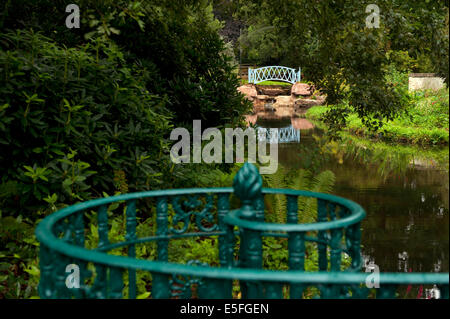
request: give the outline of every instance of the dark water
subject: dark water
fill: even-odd
[[[330,170],[337,176],[333,193],[359,203],[367,211],[367,216],[362,223],[362,235],[363,255],[376,263],[382,272],[449,272],[449,178],[447,169],[432,167],[406,167],[400,172],[380,173],[379,166],[382,161],[378,158],[370,163],[365,163],[352,154],[345,156],[326,156],[321,153],[317,137],[323,135],[323,131],[315,130],[301,131],[300,143],[279,144],[279,164],[287,168],[308,168],[317,171]],[[282,127],[290,125],[290,121],[286,122],[257,122],[260,127]]]

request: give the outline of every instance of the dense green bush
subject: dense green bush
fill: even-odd
[[[60,202],[69,203],[107,192],[146,189],[157,184],[160,163],[158,162],[168,144],[164,139],[170,127],[168,114],[164,109],[165,99],[149,93],[144,85],[151,75],[138,65],[127,66],[121,53],[114,44],[96,41],[78,48],[65,48],[38,34],[20,31],[1,36],[0,65],[0,172],[4,190],[3,195],[16,203],[12,207],[21,208],[43,203],[43,199],[52,200],[51,193]]]
[[[347,107],[349,113],[347,119],[347,123],[346,130],[357,135],[362,135],[371,138],[380,139],[391,142],[427,145],[445,145],[449,143],[449,116],[448,89],[442,89],[438,91],[419,91],[409,94],[412,102],[407,108],[405,112],[393,120],[385,123],[382,129],[375,131],[369,131],[364,125],[352,109],[346,105],[342,106],[341,108]],[[329,108],[322,106],[317,106],[309,109],[305,115],[309,118],[319,120],[325,115]],[[407,74],[393,73],[393,79],[407,78]],[[395,83],[399,86],[408,86],[401,83]]]
[[[45,215],[68,204],[111,194],[158,188],[172,188],[204,185],[212,186],[214,176],[229,180],[229,176],[223,172],[227,165],[174,165],[168,155],[170,129],[175,126],[189,127],[194,119],[203,119],[203,126],[243,125],[243,116],[252,106],[236,89],[239,84],[229,54],[218,32],[221,25],[214,17],[208,1],[186,1],[177,3],[170,0],[127,1],[123,0],[79,0],[81,29],[68,29],[65,25],[67,1],[58,0],[0,1],[0,230],[0,297],[11,298],[37,296],[36,286],[39,276],[37,252],[38,244],[34,236],[34,227]],[[192,245],[178,249],[182,258],[186,250],[201,254],[207,245],[193,249]]]
[[[99,196],[104,192],[141,190],[159,186],[162,179],[167,187],[180,187],[195,167],[173,166],[166,156],[169,127],[174,126],[190,127],[193,119],[202,119],[205,126],[242,125],[244,115],[252,106],[236,89],[239,84],[223,42],[218,33],[221,25],[214,17],[208,1],[191,1],[176,5],[170,1],[79,1],[81,29],[68,29],[65,25],[66,3],[60,0],[50,1],[46,0],[20,1],[2,3],[0,16],[2,93],[0,104],[0,143],[6,147],[0,156],[2,173],[0,201],[9,201],[6,206],[18,209],[33,198],[39,202],[47,201],[52,205],[56,202],[70,203],[76,200]],[[21,29],[35,30],[30,32],[5,31]]]
[[[192,125],[192,119],[202,119],[210,126],[220,127],[226,124],[240,125],[243,121],[243,115],[252,107],[236,89],[239,84],[237,77],[233,72],[233,67],[224,42],[218,34],[221,25],[214,17],[208,0],[185,1],[176,4],[170,0],[146,0],[142,1],[114,0],[103,0],[99,1],[81,0],[76,3],[80,6],[81,29],[66,29],[64,19],[69,14],[65,12],[66,2],[59,0],[52,1],[44,0],[20,1],[8,2],[4,5],[4,12],[0,18],[0,25],[7,29],[24,28],[32,28],[40,31],[60,44],[72,47],[86,43],[87,39],[103,38],[116,43],[121,47],[127,64],[138,63],[152,72],[152,77],[146,80],[145,85],[150,92],[167,97],[166,108],[171,112],[174,122],[181,126]]]

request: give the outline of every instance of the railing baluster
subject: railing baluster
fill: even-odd
[[[85,245],[85,239],[84,222],[83,217],[84,219],[84,213],[85,212],[81,211],[75,215],[74,226],[74,241],[75,245],[82,247],[86,246]]]
[[[380,284],[380,288],[378,290],[377,288],[376,297],[378,299],[394,299],[396,296],[397,285],[387,284]]]
[[[264,209],[265,211],[264,196],[262,193],[256,200],[255,198],[254,204],[255,214],[256,220],[263,222],[264,222],[265,214]]]
[[[235,239],[234,226],[230,225],[226,225],[225,246],[225,255],[226,259],[225,263],[226,267],[230,268],[236,266],[234,257]]]
[[[247,229],[241,232],[241,243],[240,256],[243,260],[242,266],[245,268],[249,268],[258,269],[262,268],[262,247],[261,232]],[[261,298],[261,287],[260,283],[248,282],[244,283],[244,288],[242,292],[242,298]]]
[[[168,217],[167,213],[168,209],[167,202],[167,197],[162,196],[156,199],[156,222],[157,226],[156,235],[159,236],[168,236]],[[163,274],[153,273],[152,276],[152,295],[154,299],[163,298],[169,298],[170,296],[169,276]],[[168,261],[168,239],[159,239],[157,242],[157,259],[160,261]]]
[[[319,270],[322,271],[326,271],[328,267],[327,252],[327,245],[324,243],[318,243],[318,255],[319,253],[318,262]],[[327,202],[323,200],[319,199],[318,200],[318,222],[323,222],[327,221]],[[319,231],[318,234],[318,239],[322,241],[326,241],[327,237],[326,231]]]
[[[223,220],[228,213],[230,204],[229,203],[230,193],[220,193],[218,196],[218,222],[219,230],[225,232],[225,235],[221,235],[218,237],[219,245],[219,258],[220,266],[225,268],[232,267],[232,254],[234,246],[233,245],[233,239],[234,235],[233,233],[229,234],[227,229],[228,227]],[[231,298],[232,282],[231,280],[225,280],[221,281],[219,280],[205,279],[205,292],[208,294],[209,298]],[[229,297],[227,292],[229,289]],[[231,249],[231,256],[229,255]],[[221,296],[228,296],[226,297],[219,297]],[[199,296],[201,293],[199,290]]]
[[[202,283],[197,290],[199,299],[232,299],[232,280],[225,280],[209,278],[203,278]]]
[[[359,222],[349,227],[351,227],[352,228],[351,233],[351,246],[350,250],[352,259],[352,263],[351,265],[352,269],[356,270],[360,270],[362,267],[362,258],[360,249],[361,245],[361,227]]]
[[[53,281],[54,266],[53,259],[54,253],[49,248],[42,244],[40,246],[40,257],[39,262],[41,273],[40,279],[38,287],[38,291],[41,298],[46,299],[51,299],[55,297],[54,280]]]
[[[304,238],[305,234],[301,232],[289,233],[288,249],[289,255],[289,270],[304,270],[305,254],[305,243]],[[298,196],[287,195],[287,223],[294,224],[298,224]],[[302,297],[304,286],[300,284],[291,284],[290,289],[290,297],[293,299],[303,298]]]
[[[159,236],[167,236],[168,232],[168,220],[167,209],[168,211],[167,202],[167,197],[158,197],[156,201],[157,201],[156,206],[156,222],[157,226],[156,235]],[[157,250],[158,254],[157,257],[159,261],[168,261],[168,243],[167,239],[160,239],[157,243]]]
[[[283,297],[283,284],[275,282],[265,282],[264,281],[263,286],[265,286],[265,295],[264,297],[268,299],[282,299]]]
[[[230,195],[227,193],[220,193],[217,200],[218,204],[217,210],[218,212],[218,226],[220,231],[226,231],[226,225],[223,221],[224,218],[229,211],[229,201]],[[227,252],[227,244],[226,235],[220,235],[218,239],[219,255],[219,259],[221,267],[227,267],[231,265],[228,263]]]
[[[70,273],[66,273],[66,268],[70,263],[70,259],[65,256],[59,253],[55,253],[54,258],[56,267],[55,268],[55,286],[56,298],[61,299],[67,299],[71,297],[71,293],[66,285],[66,279],[69,274]]]
[[[341,266],[342,254],[341,244],[342,236],[342,229],[337,228],[339,229],[332,229],[331,232],[331,240],[330,247],[331,245],[330,262],[330,270],[332,271],[336,271],[336,272],[340,271]]]
[[[255,165],[246,163],[237,173],[233,181],[233,186],[235,194],[240,198],[242,205],[239,212],[239,217],[246,220],[253,221],[257,221],[255,206],[255,201],[261,200],[262,179]],[[241,228],[240,258],[242,268],[249,268],[258,269],[262,268],[262,241],[261,232],[258,230],[245,229]],[[261,298],[262,291],[260,283],[248,282],[241,282],[242,298]]]
[[[74,224],[74,244],[81,247],[85,248],[85,240],[84,217],[84,211],[80,211],[75,215]],[[86,291],[85,283],[85,279],[88,275],[87,266],[87,262],[80,260],[73,260],[73,263],[79,267],[79,276],[80,276],[79,280],[81,289],[74,289],[73,291],[76,298],[81,298]]]
[[[98,232],[99,240],[98,247],[101,248],[109,244],[108,233],[108,217],[107,208],[106,204],[99,207],[97,219],[98,223]]]
[[[71,293],[66,285],[66,278],[70,274],[66,273],[66,268],[71,262],[70,258],[60,253],[55,252],[54,257],[54,275],[53,279],[55,282],[54,289],[55,287],[55,298],[66,299],[71,297]],[[55,231],[57,237],[62,232],[62,240],[67,243],[71,243],[74,239],[73,232],[72,233],[73,223],[67,223],[64,218],[57,223]]]
[[[107,274],[108,269],[105,265],[95,264],[95,268],[96,276],[94,284],[92,290],[93,297],[101,299],[107,298],[108,291]],[[97,217],[98,227],[98,233],[99,239],[98,248],[106,247],[109,243],[108,232],[109,229],[108,224],[108,209],[107,205],[101,205],[99,208]]]
[[[108,298],[119,299],[123,297],[123,290],[124,286],[123,281],[123,269],[115,267],[110,267],[109,269],[108,292]]]
[[[96,275],[96,276],[92,289],[91,289],[93,297],[100,299],[104,299],[107,298],[108,292],[108,280],[107,273],[108,269],[106,266],[98,264],[94,264]]]
[[[127,200],[126,219],[126,232],[125,241],[132,241],[137,238],[136,233],[136,200]],[[129,299],[136,299],[136,271],[132,269],[128,269],[129,279]],[[128,247],[128,256],[131,258],[136,258],[136,253],[135,244],[129,244]]]
[[[445,285],[438,285],[438,289],[440,290],[440,298],[443,299],[449,299],[449,285],[448,283]]]
[[[328,203],[329,211],[329,216],[331,221],[332,221],[336,220],[337,216],[336,213],[336,207],[337,207],[336,205],[332,203]]]

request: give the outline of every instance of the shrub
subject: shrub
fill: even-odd
[[[35,204],[42,205],[44,198],[50,201],[52,193],[61,202],[69,203],[98,195],[123,189],[125,182],[129,191],[147,189],[157,183],[158,161],[167,146],[164,137],[170,127],[168,114],[164,110],[165,98],[150,94],[144,86],[152,74],[137,65],[127,67],[121,52],[111,43],[107,44],[99,40],[83,46],[78,49],[61,47],[39,34],[19,31],[0,36],[0,166],[1,182],[15,182],[15,189],[6,200],[12,201],[7,207],[23,208],[25,204],[29,209]]]
[[[232,58],[227,53],[226,45],[217,32],[221,27],[219,21],[214,19],[211,6],[208,1],[188,1],[175,4],[172,0],[155,0],[133,1],[124,0],[78,1],[81,18],[80,29],[66,29],[64,19],[68,14],[64,11],[67,3],[60,0],[36,0],[32,2],[19,0],[6,3],[0,16],[0,26],[9,29],[23,28],[39,30],[57,42],[68,47],[85,44],[87,39],[101,38],[118,44],[123,50],[126,63],[130,65],[138,63],[152,72],[152,76],[144,81],[145,86],[150,92],[167,97],[166,108],[172,112],[174,122],[183,126],[192,125],[192,119],[201,119],[208,122],[208,126],[218,127],[229,123],[235,125],[244,123],[243,115],[251,109],[251,104],[236,90],[239,84],[237,76],[233,72]]]

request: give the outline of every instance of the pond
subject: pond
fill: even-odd
[[[342,142],[331,142],[326,137],[323,130],[316,128],[308,130],[302,130],[300,142],[279,144],[279,164],[288,169],[307,168],[315,172],[330,170],[335,174],[336,180],[332,193],[352,200],[360,204],[367,211],[367,216],[362,223],[362,253],[365,258],[374,262],[382,272],[449,272],[449,197],[448,148],[424,149],[408,146],[392,146],[379,142],[375,143],[348,136]],[[290,121],[257,121],[259,127],[283,127],[290,126]]]

